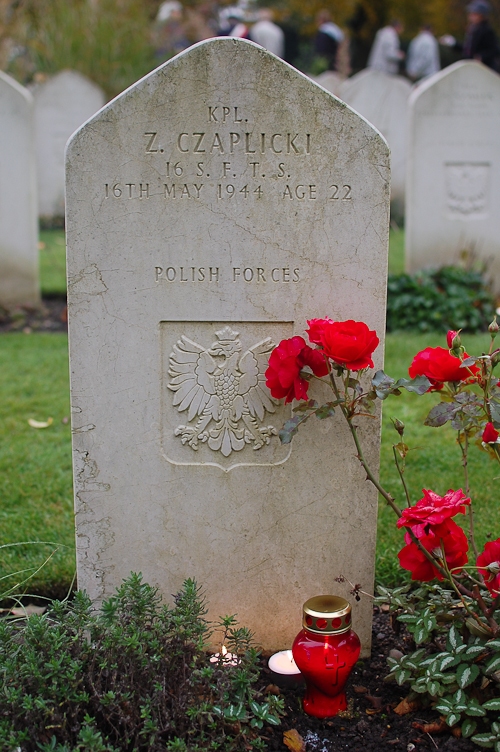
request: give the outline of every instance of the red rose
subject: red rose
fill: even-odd
[[[322,344],[321,338],[323,331],[324,327],[334,322],[328,318],[322,319],[313,319],[307,321],[309,328],[307,332],[310,342],[314,344]]]
[[[268,367],[265,373],[267,385],[273,397],[277,399],[285,398],[285,404],[294,400],[307,399],[308,381],[300,377],[300,372],[305,366],[309,366],[315,375],[320,377],[328,374],[328,368],[322,352],[310,348],[302,337],[297,336],[281,341],[271,354]]]
[[[418,538],[420,542],[428,552],[436,552],[442,558],[441,545],[444,545],[446,563],[450,569],[462,568],[467,562],[468,541],[464,532],[453,520],[449,519],[441,524],[430,528],[428,533]],[[442,580],[443,576],[431,563],[417,545],[407,532],[405,536],[406,546],[399,552],[398,556],[401,566],[412,573],[412,580],[429,581],[435,578]]]
[[[315,319],[308,322],[309,326],[308,336],[313,343],[321,345],[328,358],[350,370],[360,370],[367,367],[373,367],[372,354],[380,342],[375,331],[370,330],[365,323],[351,320],[340,322],[334,322],[327,319]]]
[[[475,365],[468,367],[462,367],[460,359],[450,354],[448,350],[440,347],[432,348],[429,347],[420,352],[415,356],[409,369],[409,374],[411,378],[421,375],[425,376],[431,381],[432,387],[427,391],[442,390],[444,382],[453,382],[466,381],[475,375],[479,373],[479,368]],[[465,352],[464,358],[470,357]]]
[[[450,518],[459,513],[465,514],[465,505],[470,505],[471,499],[466,497],[462,489],[456,491],[450,490],[442,497],[430,490],[423,489],[424,497],[413,506],[403,510],[402,514],[397,523],[397,527],[411,527],[413,531],[419,538],[428,532],[429,526],[438,525]]]
[[[484,551],[477,557],[477,567],[482,569],[481,573],[486,586],[494,598],[500,594],[500,537],[496,540],[485,544]]]
[[[488,422],[486,425],[482,435],[482,441],[485,443],[492,443],[492,444],[496,443],[500,435],[491,422]]]

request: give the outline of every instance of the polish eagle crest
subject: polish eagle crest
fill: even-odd
[[[270,394],[265,383],[265,372],[274,344],[269,337],[257,343],[241,354],[242,348],[239,333],[227,326],[216,332],[217,340],[207,349],[183,335],[175,344],[169,358],[169,389],[174,392],[173,401],[179,412],[187,412],[187,422],[176,427],[173,434],[196,451],[200,443],[206,443],[213,451],[220,451],[224,457],[241,450],[250,443],[255,451],[269,443],[272,436],[278,433],[273,425],[262,425],[266,412],[273,413],[278,402]]]

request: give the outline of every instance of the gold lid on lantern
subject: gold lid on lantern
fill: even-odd
[[[351,630],[351,606],[348,601],[341,597],[329,595],[321,595],[308,599],[303,606],[303,627],[309,631],[318,634],[327,635],[340,634]]]

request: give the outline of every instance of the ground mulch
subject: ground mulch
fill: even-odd
[[[39,308],[32,308],[24,306],[8,311],[0,307],[0,332],[22,332],[29,334],[36,331],[53,332],[63,332],[67,331],[67,310],[65,296],[58,297],[44,298]]]
[[[453,736],[447,726],[443,732],[425,728],[430,724],[439,726],[439,714],[431,708],[420,708],[402,716],[394,711],[408,695],[410,687],[384,682],[384,678],[389,672],[387,661],[390,651],[398,650],[405,654],[415,649],[410,637],[401,631],[398,635],[393,629],[390,616],[376,608],[374,614],[371,659],[358,662],[348,682],[347,689],[348,710],[341,716],[320,720],[306,715],[301,708],[301,699],[304,693],[304,688],[284,689],[279,691],[285,702],[286,714],[279,727],[268,727],[265,732],[269,752],[286,752],[291,749],[295,752],[377,752],[393,750],[397,752],[420,752],[426,750],[441,750],[448,752],[476,752],[479,748],[468,739]],[[297,744],[291,747],[284,742],[284,734],[291,731],[293,735],[286,737]],[[270,671],[264,666],[261,677],[265,682]],[[302,745],[294,732],[298,732]]]

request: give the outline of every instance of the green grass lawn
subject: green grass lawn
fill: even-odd
[[[39,252],[40,278],[42,294],[46,296],[62,295],[66,295],[66,264],[65,235],[63,230],[46,230],[40,232],[39,241]]]
[[[74,535],[70,436],[69,415],[69,389],[67,335],[44,333],[28,334],[0,334],[0,543],[5,544],[32,541],[47,542],[0,549],[0,577],[12,576],[0,582],[0,593],[26,576],[14,573],[29,568],[33,572],[55,551],[53,558],[28,585],[29,591],[62,593],[70,584],[74,570]],[[34,429],[28,423],[29,418],[44,422],[50,417],[54,418],[52,425],[45,429]]]

